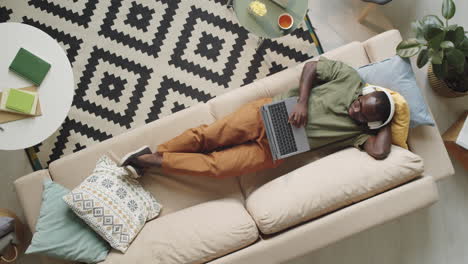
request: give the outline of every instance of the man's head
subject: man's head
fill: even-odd
[[[349,116],[354,120],[359,123],[365,124],[365,123],[377,121],[381,121],[383,122],[387,120],[390,114],[391,110],[390,101],[385,93],[381,91],[376,91],[359,97],[349,106],[348,111]]]

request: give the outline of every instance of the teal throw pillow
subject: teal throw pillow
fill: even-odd
[[[43,199],[38,220],[36,226],[36,231],[33,236],[31,244],[27,249],[26,254],[35,253],[43,254],[52,257],[73,261],[77,261],[87,263],[96,263],[105,260],[110,250],[110,246],[80,219],[67,205],[63,200],[62,197],[70,192],[69,190],[60,185],[49,180],[45,180],[44,184]]]

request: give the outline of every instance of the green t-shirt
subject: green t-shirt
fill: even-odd
[[[325,146],[342,147],[342,148],[352,146],[359,147],[366,142],[369,136],[366,132],[366,128],[355,123],[348,115],[348,109],[352,102],[357,99],[362,92],[362,88],[365,86],[356,70],[342,62],[334,61],[321,57],[317,64],[316,72],[317,70],[318,85],[311,90],[308,105],[308,121],[306,127],[306,132],[308,136],[311,149],[317,149]],[[295,88],[274,97],[273,102],[294,96],[299,96],[299,88]]]

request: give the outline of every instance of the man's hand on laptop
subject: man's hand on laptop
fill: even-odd
[[[307,119],[308,111],[308,107],[307,103],[304,103],[298,102],[294,107],[293,111],[290,116],[288,122],[297,127],[305,126],[307,122],[308,118]]]

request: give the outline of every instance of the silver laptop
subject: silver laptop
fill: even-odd
[[[303,127],[298,128],[288,123],[288,120],[293,108],[297,104],[298,97],[291,97],[280,101],[262,106],[261,112],[272,155],[274,160],[282,159],[288,157],[304,152],[309,151],[310,147],[306,133],[305,128]]]

